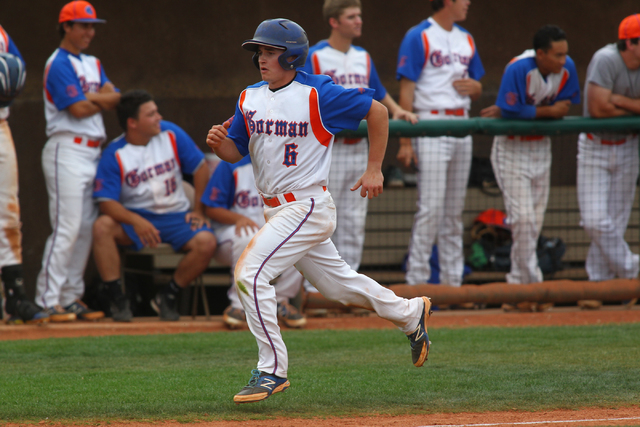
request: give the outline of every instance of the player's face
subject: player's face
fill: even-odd
[[[160,123],[162,119],[155,101],[150,101],[143,104],[139,107],[137,120],[135,120],[129,125],[129,129],[135,131],[140,134],[148,137],[152,137],[159,134],[161,131]]]
[[[95,34],[95,29],[93,23],[86,23],[76,22],[71,26],[66,26],[65,28],[66,34],[65,38],[73,47],[79,51],[82,51],[88,48]]]
[[[568,43],[565,39],[560,41],[552,41],[551,46],[546,52],[540,48],[536,52],[536,61],[538,68],[543,75],[547,75],[550,73],[560,73],[565,64],[568,52]]]
[[[344,9],[338,20],[332,18],[331,23],[332,28],[342,36],[349,39],[360,37],[362,32],[362,20],[361,9],[358,7],[351,7]]]
[[[463,21],[466,20],[468,9],[471,3],[471,0],[452,0],[451,11],[455,22]]]
[[[283,50],[265,46],[258,46],[258,63],[260,68],[260,72],[263,80],[269,83],[269,87],[275,89],[283,86],[290,82],[292,74],[292,71],[284,70],[278,61],[279,56],[282,54]]]

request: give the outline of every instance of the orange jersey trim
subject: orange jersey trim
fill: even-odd
[[[246,90],[241,93],[241,94],[239,102],[239,108],[242,113],[244,121],[245,121],[245,126],[249,139],[251,136],[250,129],[247,121],[243,107],[243,104],[245,100],[246,96]]]
[[[168,131],[168,134],[171,142],[175,157],[179,167],[181,167],[180,161],[178,153],[176,137],[173,131]]]
[[[313,73],[316,74],[321,74],[321,69],[317,53],[314,52],[312,56],[312,63]]]
[[[333,137],[331,133],[325,129],[322,123],[321,115],[319,109],[319,103],[317,89],[312,87],[309,97],[309,103],[310,119],[312,131],[317,140],[324,146],[328,147]]]
[[[568,80],[569,76],[569,72],[565,69],[563,71],[563,76],[558,89],[558,94],[560,93],[566,84]]]
[[[425,32],[422,33],[422,38],[423,46],[425,50],[425,63],[428,64],[429,58],[429,43],[428,38]]]
[[[120,156],[118,152],[116,152],[115,155],[117,161],[119,166],[120,171],[121,183],[124,183],[124,169]]]
[[[475,50],[476,50],[474,41],[472,36],[469,34],[468,36],[467,34],[468,41],[471,47],[472,51],[471,57],[472,56],[475,54]]]

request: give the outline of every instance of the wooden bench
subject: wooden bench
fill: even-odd
[[[417,190],[414,186],[403,188],[386,188],[381,196],[369,202],[363,257],[360,271],[383,284],[404,283],[404,274],[400,269],[409,246],[414,216],[416,211]],[[551,187],[542,233],[546,237],[557,237],[562,239],[566,246],[566,251],[563,258],[566,268],[544,278],[547,279],[564,279],[585,280],[587,276],[584,266],[590,241],[589,237],[580,225],[580,215],[575,186]],[[478,214],[489,208],[504,210],[503,198],[499,192],[496,196],[486,194],[478,188],[468,188],[463,214],[465,255],[471,243],[470,230],[474,220]],[[637,192],[628,228],[625,236],[633,251],[637,253],[640,246],[640,217],[639,196]],[[501,272],[476,271],[466,276],[464,283],[504,282],[506,273]]]

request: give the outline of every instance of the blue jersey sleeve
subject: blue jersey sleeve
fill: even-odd
[[[109,199],[119,201],[120,197],[122,182],[120,166],[117,159],[117,150],[124,144],[117,141],[113,141],[104,151],[98,165],[94,186],[93,197],[96,199]]]
[[[468,69],[469,77],[475,80],[480,80],[485,74],[485,70],[484,68],[477,50],[475,50],[474,54],[469,64]]]
[[[373,97],[375,100],[380,101],[385,97],[387,93],[386,88],[382,84],[379,77],[373,61],[369,55],[369,57],[371,68],[369,82],[369,87],[375,90],[375,93]]]
[[[320,112],[323,124],[328,131],[335,135],[337,133],[345,129],[349,129],[353,130],[357,129],[361,121],[368,113],[372,104],[375,90],[368,88],[346,89],[339,85],[334,84],[332,80],[327,76],[313,76],[321,79],[318,85],[314,85],[318,91]]]
[[[240,97],[236,105],[236,110],[231,125],[228,130],[228,136],[235,144],[241,155],[245,156],[249,154],[248,146],[249,142],[249,136],[243,114],[240,108]]]
[[[46,89],[57,109],[62,110],[77,102],[86,100],[81,84],[74,70],[72,65],[64,53],[61,52],[52,62],[46,75]]]
[[[426,62],[426,55],[425,48],[422,42],[421,33],[426,27],[422,24],[410,29],[405,36],[401,44],[399,51],[396,75],[396,79],[399,80],[403,77],[415,82],[418,80]]]
[[[181,169],[183,173],[192,174],[197,170],[204,161],[204,154],[196,145],[190,136],[181,128],[175,124],[167,121],[161,121],[161,131],[172,131],[176,137],[177,150]]]
[[[208,207],[230,209],[233,205],[235,190],[235,180],[233,174],[233,168],[231,164],[224,161],[220,161],[211,177],[201,198],[201,202]]]
[[[578,104],[581,102],[580,91],[580,86],[576,69],[575,65],[573,61],[570,57],[568,57],[564,67],[567,71],[569,75],[567,80],[564,86],[560,91],[557,96],[556,100],[569,100],[573,104]]]
[[[520,61],[507,65],[503,76],[496,103],[500,108],[504,118],[534,119],[536,115],[536,106],[527,104],[526,77],[528,68],[520,66]]]

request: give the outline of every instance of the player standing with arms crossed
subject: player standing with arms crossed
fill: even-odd
[[[334,135],[345,128],[356,129],[362,119],[368,120],[370,148],[367,170],[351,189],[359,189],[362,197],[376,198],[383,190],[381,166],[388,138],[388,112],[383,105],[373,100],[373,89],[346,89],[333,83],[329,77],[309,75],[295,69],[304,65],[308,52],[308,40],[303,28],[285,18],[263,21],[257,28],[253,39],[243,42],[243,48],[254,52],[253,62],[260,71],[263,81],[245,89],[240,96],[232,125],[214,125],[208,133],[207,143],[222,160],[238,163],[247,154],[251,155],[257,187],[264,201],[266,222],[240,257],[235,270],[235,279],[250,329],[256,338],[259,350],[259,361],[248,384],[233,398],[237,404],[264,400],[274,393],[283,391],[291,385],[287,379],[288,355],[277,323],[275,290],[268,282],[293,265],[327,298],[344,304],[366,308],[391,321],[409,337],[414,366],[422,366],[427,357],[429,348],[427,328],[431,304],[427,297],[408,299],[401,298],[371,279],[352,270],[340,257],[330,238],[335,228],[335,206],[326,188]]]
[[[408,31],[401,44],[397,69],[397,77],[400,81],[400,92],[399,103],[402,108],[416,112],[421,120],[467,119],[471,101],[480,98],[482,86],[479,80],[485,73],[472,36],[455,23],[466,20],[470,0],[431,0],[433,15]],[[434,243],[437,239],[440,264],[441,282],[453,286],[461,286],[464,265],[462,216],[472,157],[472,136],[461,138],[442,136],[441,137],[401,138],[397,159],[407,167],[415,163],[418,170],[418,210],[415,216],[407,265],[406,282],[410,285],[426,283],[431,275],[429,261]]]
[[[549,194],[551,159],[551,139],[547,136],[525,135],[499,135],[494,138],[491,154],[491,160],[496,179],[502,192],[507,213],[507,224],[511,225],[512,243],[510,256],[511,269],[506,277],[507,283],[518,284],[542,283],[543,276],[538,264],[536,249],[542,227]],[[528,119],[545,118],[559,119],[568,114],[570,105],[580,103],[580,91],[577,73],[573,60],[567,55],[568,45],[565,32],[556,26],[547,25],[537,31],[533,39],[533,48],[512,59],[505,69],[497,99],[496,104],[481,111],[482,117],[499,117],[515,119]],[[541,311],[550,308],[551,304],[540,304],[525,302],[517,304],[521,311]],[[513,306],[503,305],[509,311]]]
[[[9,116],[9,106],[24,87],[26,74],[24,61],[17,47],[6,31],[0,25],[0,256],[1,278],[6,299],[5,311],[10,315],[9,322],[43,323],[49,321],[49,316],[39,307],[27,299],[23,286],[22,241],[19,200],[18,199],[18,168],[15,147],[10,128],[7,120]],[[0,293],[0,319],[2,316],[2,297]]]
[[[616,278],[637,278],[639,273],[640,257],[632,252],[624,237],[633,204],[639,170],[638,147],[638,134],[599,133],[580,133],[578,143],[578,164],[577,181],[578,197],[583,225],[592,240],[585,264],[590,281],[600,281]],[[594,54],[588,67],[584,89],[584,116],[597,118],[616,117],[640,114],[640,13],[625,17],[619,27],[619,42],[602,47]]]
[[[325,74],[331,77],[335,83],[347,88],[371,88],[375,90],[373,98],[386,106],[394,119],[402,119],[416,123],[418,119],[416,115],[401,108],[388,93],[380,81],[374,64],[368,52],[352,43],[354,39],[362,35],[361,0],[325,0],[323,7],[323,17],[332,29],[329,38],[318,43],[310,48],[306,63],[302,70],[310,74]],[[353,270],[358,270],[361,262],[365,233],[365,227],[368,199],[349,189],[366,170],[368,155],[368,143],[366,138],[336,138],[334,142],[328,188],[336,205],[337,213],[337,223],[335,232],[331,238],[341,256]]]
[[[47,240],[37,284],[36,302],[44,306],[53,322],[102,318],[104,313],[90,310],[80,301],[85,289],[83,275],[91,248],[91,229],[99,211],[92,198],[93,183],[100,154],[100,146],[106,138],[106,134],[101,111],[114,109],[120,100],[120,95],[107,77],[99,59],[82,53],[90,44],[95,34],[95,24],[106,22],[97,18],[94,8],[87,1],[72,1],[63,7],[59,16],[59,32],[62,38],[60,46],[47,60],[44,75],[44,94],[47,141],[42,153],[42,161],[49,199],[49,211],[52,233]]]
[[[232,282],[227,294],[230,304],[223,312],[223,320],[228,327],[233,329],[246,325],[246,316],[239,297],[233,274],[237,262],[245,248],[258,231],[265,224],[263,201],[256,187],[250,155],[233,165],[222,160],[216,167],[201,198],[207,216],[214,221],[214,230],[219,243],[214,258],[218,261],[231,267],[232,275]],[[275,284],[278,318],[289,328],[303,328],[307,321],[288,301],[297,295],[305,279],[293,266],[283,272],[278,278]]]

